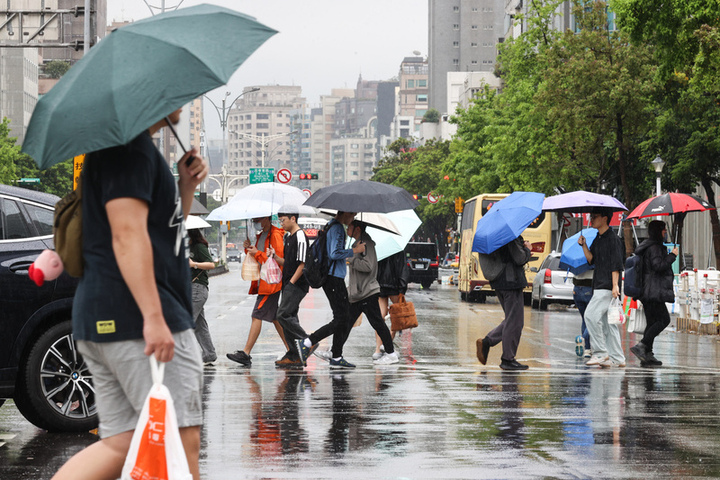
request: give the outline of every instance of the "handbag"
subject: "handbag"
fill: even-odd
[[[146,399],[138,421],[122,471],[121,480],[142,480],[146,479],[169,480],[192,480],[187,459],[180,435],[174,405],[168,388],[162,384],[165,364],[161,363],[159,367],[155,355],[150,355],[150,360],[153,385]]]
[[[243,280],[250,281],[256,281],[260,279],[260,267],[257,261],[253,255],[246,255],[242,265],[241,274]]]
[[[647,326],[647,322],[644,310],[642,303],[639,300],[637,303],[637,307],[630,310],[628,322],[627,327],[627,331],[633,333],[639,333],[644,334],[645,330]]]
[[[618,297],[611,299],[607,314],[607,318],[608,324],[613,325],[621,325],[625,323],[625,315],[622,306]]]
[[[389,309],[391,321],[391,331],[399,331],[411,328],[414,328],[418,326],[417,316],[416,315],[414,305],[412,302],[406,302],[404,294],[399,294],[399,301],[390,305]]]
[[[276,261],[273,257],[269,257],[265,263],[263,263],[260,269],[260,279],[264,281],[269,284],[278,284],[282,282],[282,271]]]
[[[55,206],[53,222],[53,237],[55,250],[63,261],[64,270],[73,277],[82,277],[84,268],[83,261],[82,236],[82,185],[84,176],[81,172],[77,182],[77,188],[58,201]]]

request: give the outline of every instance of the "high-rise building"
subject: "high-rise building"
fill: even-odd
[[[417,136],[423,117],[428,109],[428,62],[421,57],[405,57],[401,63],[396,98],[396,114],[393,123],[391,136],[395,138]]]
[[[238,99],[229,112],[227,130],[228,152],[228,173],[236,175],[248,175],[250,168],[264,167],[274,168],[276,173],[280,168],[290,168],[291,154],[294,134],[292,129],[291,114],[303,108],[305,100],[301,95],[301,87],[297,86],[269,85],[268,86],[246,87],[246,93]],[[248,178],[240,182],[240,186],[249,184]],[[260,90],[249,91],[256,87]]]
[[[17,138],[17,144],[22,144],[27,127],[38,98],[38,48],[0,48],[0,121],[4,117],[9,118],[10,136]]]
[[[449,111],[447,89],[447,72],[457,72],[494,71],[498,44],[503,41],[506,30],[505,0],[429,0],[429,53],[428,58],[430,91],[429,96],[429,107],[437,110],[442,114],[455,112]]]
[[[330,143],[332,163],[332,184],[358,180],[369,180],[373,174],[373,168],[376,164],[377,138],[373,122],[371,128],[363,130],[362,134],[332,139]]]
[[[311,180],[311,190],[332,184],[331,150],[330,143],[334,136],[335,130],[335,105],[344,98],[352,98],[355,94],[354,89],[332,89],[330,95],[320,95],[320,107],[311,109],[311,134],[310,139],[311,147],[311,171],[318,174],[318,180]]]

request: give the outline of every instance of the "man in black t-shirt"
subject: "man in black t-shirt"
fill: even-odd
[[[72,314],[73,332],[79,350],[93,375],[99,421],[100,440],[72,457],[53,478],[60,479],[76,479],[81,470],[87,478],[119,478],[144,401],[152,385],[149,355],[165,363],[164,384],[172,391],[181,437],[193,477],[199,479],[200,426],[202,422],[202,367],[199,347],[192,330],[193,326],[187,239],[183,224],[192,204],[195,189],[208,174],[207,162],[196,154],[194,149],[184,155],[178,163],[179,178],[176,182],[167,164],[153,143],[151,135],[167,125],[164,118],[127,144],[91,153],[86,157],[83,174],[83,250],[84,272],[75,295]],[[178,123],[180,113],[179,109],[168,116],[170,122]]]
[[[308,335],[300,324],[298,316],[299,306],[310,288],[303,274],[304,264],[308,246],[305,233],[297,223],[299,208],[292,205],[283,205],[278,214],[278,218],[283,228],[286,232],[284,239],[284,258],[275,256],[276,261],[283,267],[283,284],[282,295],[277,314],[277,320],[283,328],[288,345],[294,345],[296,339],[305,339]],[[279,367],[304,367],[295,348],[290,348],[283,357],[274,363]]]

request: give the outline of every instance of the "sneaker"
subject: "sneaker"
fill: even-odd
[[[203,362],[204,367],[214,367],[215,365],[214,361]]]
[[[592,349],[590,348],[585,348],[585,351],[583,357],[586,358],[591,358],[592,356]]]
[[[608,356],[602,357],[597,356],[593,356],[590,360],[585,363],[586,365],[591,366],[600,365],[600,363],[610,359],[609,358]]]
[[[355,365],[348,362],[343,358],[345,357],[341,357],[339,360],[335,360],[331,358],[329,362],[330,364],[330,368],[355,368]]]
[[[294,359],[286,356],[281,359],[276,361],[274,366],[284,368],[299,368],[303,367],[303,363],[298,359]]]
[[[500,369],[511,371],[517,371],[526,370],[530,367],[527,365],[520,364],[517,360],[508,361],[501,359]]]
[[[226,354],[227,358],[231,360],[241,364],[245,366],[249,366],[253,363],[251,362],[252,357],[243,351],[239,350],[235,352]]]
[[[608,368],[613,366],[614,362],[608,357],[607,357],[598,363],[598,365],[602,368]]]
[[[379,351],[380,352],[377,352],[373,353],[372,358],[373,360],[377,360],[381,358],[385,353],[385,350],[384,345],[381,345]]]
[[[385,365],[394,364],[399,362],[398,354],[395,352],[389,354],[385,354],[381,357],[373,362],[374,364],[379,365]]]
[[[332,354],[331,350],[318,350],[314,352],[315,356],[325,361],[329,362],[332,358]]]
[[[296,339],[295,342],[298,354],[303,365],[305,366],[307,360],[317,346],[315,344],[311,347],[306,347],[304,344],[304,339]]]

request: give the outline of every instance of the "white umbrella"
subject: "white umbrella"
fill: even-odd
[[[409,241],[418,229],[422,222],[414,210],[403,210],[385,214],[393,223],[399,231],[399,235],[371,227],[367,227],[366,231],[376,244],[376,251],[378,260],[381,260],[403,250]]]
[[[241,190],[226,204],[212,211],[205,220],[212,221],[228,221],[267,217],[276,214],[282,205],[294,205],[301,206],[307,198],[300,189],[284,184],[267,182],[247,186]],[[310,209],[307,214],[313,214],[314,210]]]
[[[193,229],[197,229],[211,227],[211,224],[210,224],[201,218],[197,216],[193,215],[189,215],[185,221],[185,230]]]

